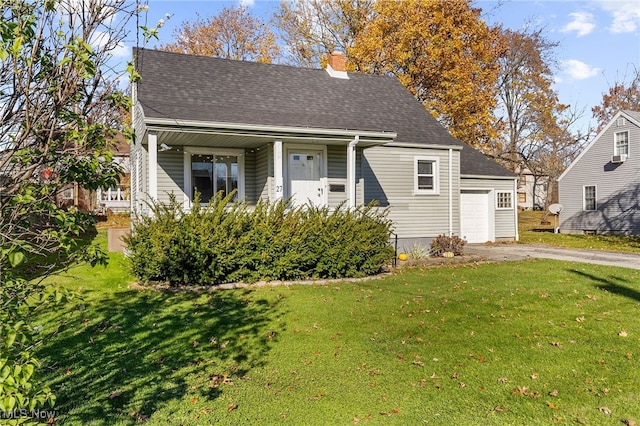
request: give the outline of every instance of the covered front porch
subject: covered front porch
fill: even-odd
[[[235,190],[237,199],[254,206],[260,200],[273,202],[289,198],[294,205],[307,204],[334,207],[344,202],[350,208],[364,202],[363,185],[360,169],[362,149],[391,142],[396,137],[396,133],[329,129],[283,128],[249,125],[232,125],[224,123],[199,123],[171,120],[147,119],[145,132],[133,157],[133,178],[134,210],[145,213],[151,200],[168,201],[171,193],[182,203],[185,209],[190,209],[196,193],[200,193],[202,203],[208,202],[214,194],[221,191],[225,195]]]

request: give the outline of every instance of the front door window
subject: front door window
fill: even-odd
[[[294,205],[302,205],[308,203],[314,205],[323,205],[324,197],[321,181],[321,155],[319,152],[307,151],[296,151],[288,152],[288,168],[289,194]]]

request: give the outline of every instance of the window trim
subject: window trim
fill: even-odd
[[[219,156],[224,155],[237,156],[238,160],[238,184],[237,201],[244,201],[245,197],[245,151],[241,149],[216,148],[212,147],[185,147],[183,163],[184,167],[184,181],[183,186],[185,207],[190,207],[193,202],[191,195],[193,191],[192,182],[192,171],[191,156],[195,154]]]
[[[440,180],[439,176],[440,170],[440,161],[439,157],[429,156],[414,156],[414,167],[413,174],[414,182],[413,195],[440,195]],[[420,161],[429,161],[433,163],[433,189],[419,189],[418,182],[419,184],[418,163]]]
[[[624,131],[614,132],[614,140],[613,145],[614,143],[613,155],[626,155],[628,158],[630,155],[630,137],[629,132],[630,131],[626,130]],[[626,136],[626,144],[627,150],[626,154],[622,154],[619,152],[618,141],[618,135],[622,135],[623,134],[627,135]]]
[[[597,203],[597,185],[583,185],[582,197],[583,211],[597,211],[598,206]],[[593,187],[594,189],[594,199],[593,204],[594,202],[594,208],[592,209],[587,209],[586,189]]]
[[[514,208],[514,198],[513,191],[503,190],[496,190],[495,193],[495,209],[498,210],[513,210]],[[499,204],[500,194],[509,194],[510,207],[500,207]]]

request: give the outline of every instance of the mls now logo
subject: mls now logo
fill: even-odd
[[[59,413],[57,411],[41,410],[33,410],[19,409],[6,412],[7,411],[0,411],[0,418],[9,419],[22,419],[27,418],[40,420],[55,419]]]

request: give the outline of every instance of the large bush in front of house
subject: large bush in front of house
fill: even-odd
[[[253,282],[261,280],[288,280],[322,278],[360,277],[378,273],[393,258],[393,250],[389,244],[392,223],[386,218],[386,212],[370,206],[347,209],[342,206],[335,209],[312,207],[291,208],[287,202],[260,203],[252,209],[243,204],[233,202],[231,196],[224,198],[218,194],[207,207],[195,202],[192,210],[186,213],[173,197],[168,203],[159,202],[152,205],[152,215],[139,217],[131,236],[126,239],[133,273],[143,283],[154,281],[167,282],[172,285],[210,285],[229,282]]]

